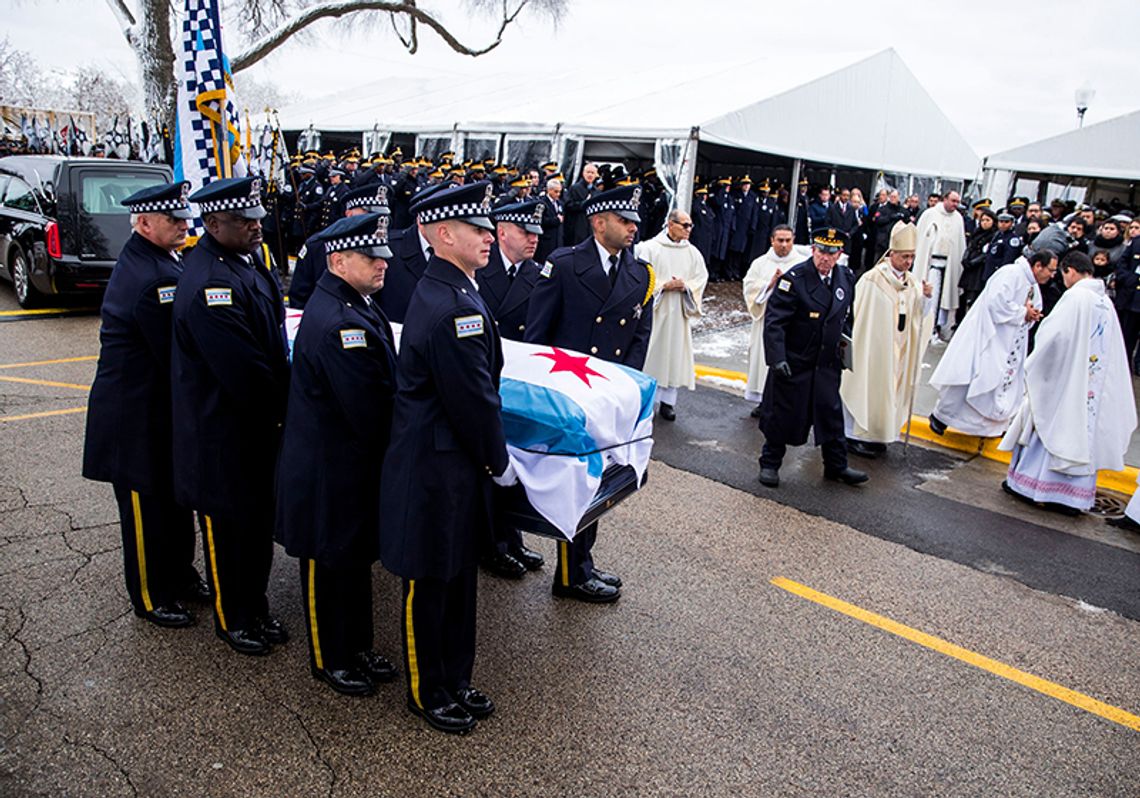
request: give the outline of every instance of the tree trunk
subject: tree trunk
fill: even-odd
[[[139,66],[143,92],[143,101],[147,117],[173,130],[176,98],[175,57],[172,41],[172,17],[170,0],[139,0],[140,18],[134,45]]]

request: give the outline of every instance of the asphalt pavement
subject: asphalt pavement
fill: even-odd
[[[585,606],[550,597],[552,541],[528,538],[549,560],[545,569],[518,582],[481,577],[476,684],[494,698],[499,710],[466,738],[438,735],[405,711],[403,683],[383,686],[372,699],[341,698],[310,678],[295,563],[278,550],[270,587],[270,602],[294,636],[265,659],[240,658],[214,638],[207,607],[196,607],[199,623],[188,630],[160,630],[133,618],[125,594],[116,510],[110,488],[79,477],[85,388],[94,376],[98,318],[25,318],[0,325],[0,794],[7,796],[848,796],[1137,796],[1140,782],[1140,542],[1093,519],[1056,519],[1004,504],[986,465],[937,450],[895,448],[869,466],[873,481],[857,489],[824,482],[817,453],[809,447],[791,451],[776,492],[755,482],[759,435],[742,399],[710,388],[682,394],[675,424],[659,423],[648,485],[602,520],[597,564],[624,576],[624,597],[614,606]],[[376,648],[399,659],[399,584],[375,568]],[[0,313],[11,296],[0,287]]]

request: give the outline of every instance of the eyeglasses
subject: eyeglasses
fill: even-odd
[[[674,221],[670,222],[684,229],[688,230],[694,227],[693,223],[689,222],[680,222]]]

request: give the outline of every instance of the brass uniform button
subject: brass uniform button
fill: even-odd
[[[621,349],[616,349],[615,352],[616,357],[621,355]]]
[[[626,324],[626,320],[625,318],[621,318],[619,322],[620,326],[624,326]]]
[[[599,315],[596,319],[596,323],[599,324],[600,324],[603,322],[603,318],[600,316]]]
[[[590,350],[591,354],[596,354],[598,350],[596,346],[592,346]]]

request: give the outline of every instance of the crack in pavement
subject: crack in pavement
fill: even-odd
[[[13,611],[19,614],[20,621],[18,626],[8,639],[15,642],[20,647],[24,657],[23,672],[36,686],[35,699],[31,708],[23,717],[20,723],[14,725],[15,733],[9,736],[0,735],[0,739],[4,739],[8,742],[14,741],[27,727],[27,721],[40,710],[44,694],[44,686],[42,680],[32,672],[32,651],[24,641],[19,636],[27,623],[27,617],[21,607],[16,607]]]
[[[112,756],[105,750],[92,742],[73,740],[66,733],[63,736],[64,741],[76,747],[86,747],[92,749],[117,769],[127,783],[131,790],[132,795],[137,797],[139,792],[131,777],[129,772]]]
[[[339,777],[336,770],[329,761],[325,759],[321,748],[314,737],[302,715],[282,701],[276,701],[279,705],[294,717],[312,746],[317,759],[328,772],[331,778],[326,798],[332,798]],[[263,697],[270,701],[268,696],[262,691]]]

